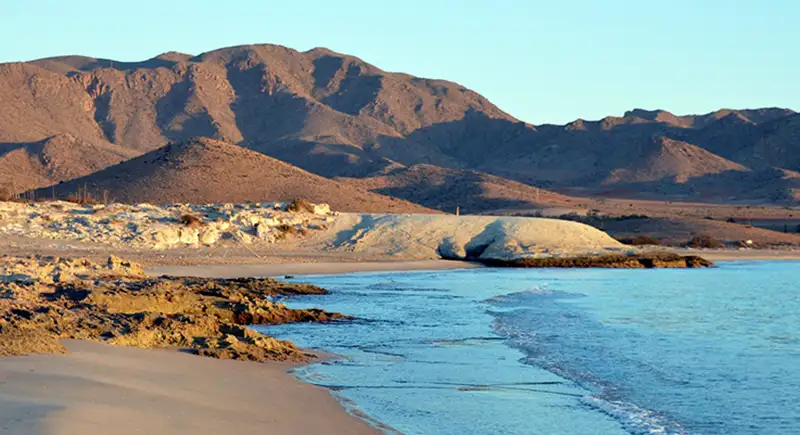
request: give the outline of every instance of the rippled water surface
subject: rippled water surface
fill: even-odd
[[[359,319],[348,323],[284,325],[266,328],[269,334],[341,355],[345,358],[300,369],[296,375],[309,382],[330,387],[345,404],[404,433],[413,434],[796,434],[800,429],[800,262],[730,262],[709,270],[537,270],[483,269],[432,272],[374,273],[298,278],[328,288],[332,294],[292,299],[291,306],[316,306],[353,315]]]

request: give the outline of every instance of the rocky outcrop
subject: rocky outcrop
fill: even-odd
[[[51,257],[6,258],[0,260],[0,355],[65,352],[58,340],[66,338],[100,341],[123,346],[184,348],[196,354],[221,358],[257,361],[276,360],[302,361],[311,357],[290,343],[265,336],[246,327],[250,324],[330,321],[347,318],[343,315],[315,309],[305,310],[291,309],[280,303],[272,301],[269,297],[326,293],[324,289],[312,285],[283,283],[272,279],[256,278],[229,279],[145,277],[138,265],[113,257],[101,265],[85,259],[70,260]]]
[[[699,256],[683,256],[671,253],[649,253],[645,254],[618,254],[594,255],[571,257],[529,258],[517,259],[493,259],[471,258],[469,260],[496,267],[535,268],[610,268],[633,269],[670,268],[701,268],[714,267],[713,263]]]
[[[270,244],[288,239],[286,235],[300,236],[328,226],[336,217],[327,204],[311,204],[308,210],[289,211],[289,203],[257,203],[200,205],[178,204],[166,206],[157,206],[149,204],[128,205],[124,204],[94,205],[81,205],[70,202],[55,201],[38,203],[0,202],[0,234],[15,234],[30,237],[84,241],[120,246],[154,249],[158,250],[182,247],[216,246],[222,244]]]

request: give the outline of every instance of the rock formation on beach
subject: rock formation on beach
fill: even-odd
[[[166,206],[115,204],[82,205],[68,202],[0,202],[0,235],[87,243],[110,252],[137,253],[148,251],[202,250],[208,256],[243,247],[254,256],[264,255],[361,256],[370,258],[403,260],[438,259],[489,261],[617,255],[639,255],[639,248],[623,244],[593,226],[567,220],[530,217],[459,216],[439,214],[366,214],[333,212],[328,205],[296,200],[289,203],[210,204],[206,205],[176,204]],[[773,233],[764,230],[752,229],[750,234]]]
[[[178,204],[169,206],[113,204],[83,205],[61,201],[32,203],[0,202],[0,234],[14,234],[34,237],[102,243],[117,247],[124,246],[159,250],[182,247],[210,247],[228,244],[274,243],[285,239],[298,238],[326,229],[336,217],[327,204],[314,204],[306,202],[225,204],[200,205]]]
[[[51,257],[0,257],[0,356],[65,352],[58,339],[68,338],[98,341],[125,346],[182,348],[196,354],[218,358],[258,361],[273,360],[303,361],[311,357],[290,343],[265,336],[248,328],[251,324],[273,324],[291,322],[328,321],[346,318],[342,315],[315,309],[296,310],[272,301],[268,297],[302,294],[323,294],[325,290],[311,285],[286,283],[264,278],[223,279],[146,277],[139,265],[112,257],[103,265],[84,259],[67,259]]]

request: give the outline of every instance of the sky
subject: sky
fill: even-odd
[[[358,57],[385,70],[454,81],[484,95],[502,109],[521,120],[536,124],[569,122],[578,118],[594,120],[635,108],[662,109],[678,114],[706,113],[721,108],[785,107],[800,110],[800,25],[800,0],[673,0],[666,2],[627,0],[389,0],[221,0],[139,0],[126,2],[85,0],[0,0],[0,62],[22,61],[51,56],[74,54],[125,61],[144,60],[170,50],[196,54],[223,47],[255,43],[274,43],[304,51],[318,46]]]

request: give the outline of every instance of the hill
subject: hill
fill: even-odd
[[[139,154],[134,151],[111,144],[93,144],[67,134],[59,134],[37,142],[0,145],[0,185],[12,192],[18,192],[37,187],[49,186],[63,180],[68,180],[89,174],[131,158]]]
[[[458,207],[462,213],[477,214],[482,213],[572,206],[572,199],[566,196],[478,171],[449,169],[427,164],[420,164],[407,167],[396,167],[383,173],[364,178],[338,178],[339,181],[380,194],[404,199],[430,208],[452,213]]]
[[[106,196],[116,201],[128,203],[150,202],[155,203],[212,203],[253,201],[258,202],[282,202],[302,198],[318,203],[329,203],[334,210],[405,213],[409,212],[424,213],[432,210],[404,201],[368,192],[321,177],[259,153],[220,141],[203,138],[196,138],[171,144],[93,174],[38,191],[36,197],[48,197],[54,192],[57,198],[64,198],[85,188],[97,198]]]

